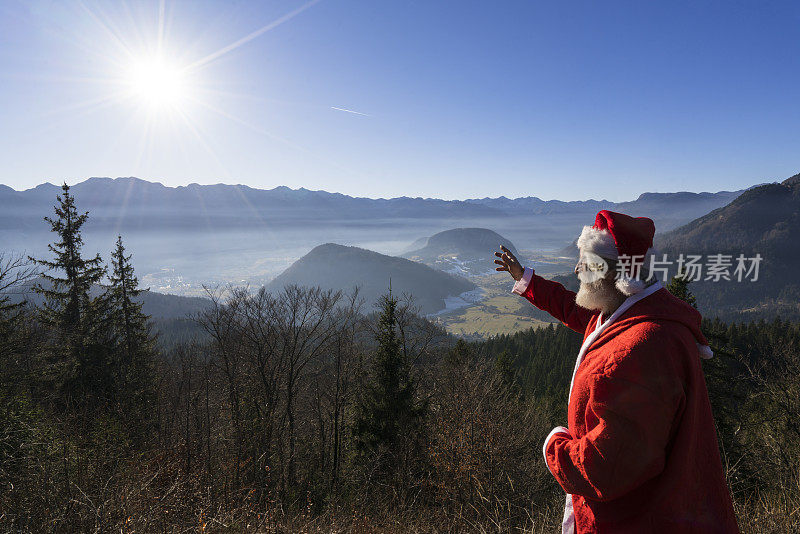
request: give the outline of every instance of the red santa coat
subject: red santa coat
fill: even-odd
[[[547,439],[543,448],[547,466],[562,488],[571,496],[575,527],[570,526],[569,497],[565,514],[565,532],[590,533],[739,533],[723,471],[708,394],[700,362],[700,347],[708,344],[700,330],[700,313],[659,285],[634,300],[592,340],[585,344],[573,378],[568,407],[568,429],[559,426]],[[588,340],[603,319],[600,314],[575,305],[575,292],[526,271],[527,288],[514,290]]]

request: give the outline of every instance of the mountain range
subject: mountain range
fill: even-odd
[[[603,200],[570,201],[544,200],[534,196],[511,199],[505,197],[461,200],[403,197],[384,199],[353,197],[341,194],[280,186],[272,189],[258,189],[243,185],[193,185],[170,187],[129,176],[125,178],[90,178],[71,187],[82,209],[90,211],[96,224],[112,224],[121,231],[163,227],[167,225],[176,229],[212,226],[216,228],[249,226],[267,221],[280,223],[301,221],[395,219],[509,218],[523,214],[527,216],[593,213],[600,209],[623,208],[633,214],[643,210],[656,219],[663,219],[665,229],[674,220],[691,219],[729,202],[742,191],[723,191],[715,193],[644,193],[631,202],[616,203]],[[45,183],[20,192],[0,184],[0,204],[5,208],[0,215],[0,230],[39,229],[42,213],[49,211],[61,187],[50,183]]]
[[[362,296],[370,306],[392,285],[395,294],[411,293],[424,313],[438,313],[456,297],[476,291],[475,283],[455,274],[470,276],[491,271],[491,253],[503,242],[519,255],[545,243],[556,251],[574,239],[583,224],[590,224],[597,209],[610,209],[655,218],[658,230],[674,229],[657,234],[656,245],[666,254],[761,254],[764,258],[759,282],[719,283],[701,280],[691,286],[705,315],[739,318],[780,314],[800,317],[800,288],[795,281],[793,267],[800,258],[800,174],[780,182],[764,184],[742,191],[710,193],[644,193],[632,202],[618,203],[590,200],[579,202],[544,201],[535,197],[450,201],[418,198],[368,199],[318,191],[280,187],[268,190],[228,185],[171,187],[136,179],[90,179],[71,188],[81,211],[90,211],[85,250],[91,255],[97,244],[123,233],[144,286],[155,290],[143,295],[146,312],[157,318],[174,318],[197,312],[207,305],[206,299],[177,299],[160,291],[200,295],[200,291],[181,291],[193,273],[206,282],[266,284],[273,292],[290,283],[346,290],[359,284]],[[0,185],[0,250],[42,250],[52,238],[41,218],[50,214],[60,187],[46,184],[22,192]],[[338,243],[316,243],[330,237]],[[167,280],[166,288],[152,283]]]
[[[78,209],[90,213],[84,229],[85,251],[107,256],[120,233],[134,258],[143,283],[157,291],[189,295],[202,295],[202,284],[246,283],[257,286],[268,282],[301,256],[318,245],[330,242],[396,255],[410,251],[412,240],[455,228],[478,227],[493,229],[511,241],[522,251],[555,251],[574,239],[583,224],[590,224],[598,208],[617,209],[621,205],[632,214],[647,214],[655,219],[660,231],[683,224],[731,201],[739,191],[711,193],[647,193],[625,204],[596,200],[566,202],[529,196],[513,199],[505,197],[461,200],[401,197],[389,199],[369,199],[322,191],[284,188],[258,189],[242,185],[190,185],[173,187],[130,177],[126,178],[90,178],[71,187]],[[51,214],[61,187],[48,183],[23,191],[0,185],[0,250],[15,250],[35,256],[46,256],[51,236],[43,217]]]

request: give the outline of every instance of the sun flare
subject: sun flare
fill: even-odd
[[[164,58],[156,56],[156,57],[139,58],[131,64],[127,78],[127,83],[132,97],[148,107],[153,108],[173,108],[178,107],[187,99],[188,85],[187,80],[181,68],[171,63]]]
[[[237,81],[213,75],[215,65],[225,56],[299,15],[322,0],[308,0],[297,8],[218,48],[205,48],[210,44],[180,38],[183,33],[174,29],[184,22],[168,0],[155,3],[135,3],[137,10],[122,1],[120,11],[78,3],[82,14],[93,23],[86,28],[86,35],[76,36],[74,45],[86,50],[87,56],[101,61],[86,61],[89,70],[67,78],[93,87],[86,99],[72,103],[57,111],[90,114],[112,107],[127,112],[128,120],[121,125],[124,132],[136,130],[141,133],[137,148],[137,165],[149,159],[166,145],[177,148],[186,156],[193,150],[201,149],[209,154],[220,168],[227,174],[215,151],[207,121],[226,119],[279,142],[297,147],[226,108],[234,99],[247,102],[258,96],[236,91]],[[157,4],[157,11],[150,9]]]

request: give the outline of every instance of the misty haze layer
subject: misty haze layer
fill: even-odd
[[[90,211],[84,234],[86,253],[108,254],[117,235],[122,233],[144,285],[160,291],[182,294],[197,294],[201,283],[247,283],[258,286],[269,281],[317,245],[328,243],[356,246],[394,256],[410,250],[412,243],[442,231],[462,227],[480,227],[490,229],[513,241],[521,251],[559,251],[573,241],[584,224],[591,224],[598,209],[611,209],[654,218],[659,231],[669,230],[729,203],[741,192],[695,193],[645,193],[634,201],[622,203],[590,200],[580,202],[544,201],[534,196],[512,199],[502,197],[453,201],[404,197],[389,199],[358,198],[324,191],[294,190],[284,187],[264,190],[238,185],[192,185],[174,188],[134,178],[93,178],[71,187],[80,211]],[[0,249],[24,251],[34,255],[46,255],[51,237],[43,217],[51,214],[60,187],[52,184],[43,184],[22,192],[0,185]]]

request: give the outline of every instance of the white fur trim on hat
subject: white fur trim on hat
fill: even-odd
[[[584,226],[581,234],[577,242],[578,250],[592,252],[606,259],[618,259],[618,253],[614,238],[608,230],[601,230],[591,226]]]
[[[647,281],[640,279],[644,275],[641,271],[646,270],[649,272],[652,257],[656,254],[656,250],[652,247],[647,250],[643,258],[636,257],[636,261],[640,268],[640,278],[633,277],[627,274],[618,274],[615,283],[616,288],[628,297],[644,290],[648,285]],[[627,261],[630,263],[630,259]]]

